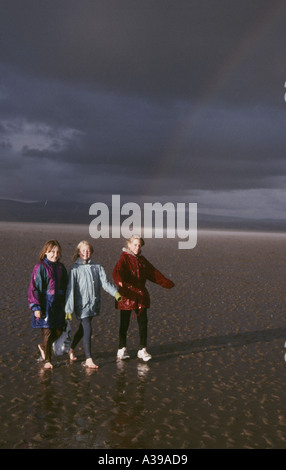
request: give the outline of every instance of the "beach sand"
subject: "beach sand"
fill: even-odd
[[[146,364],[137,359],[138,330],[135,318],[129,330],[128,347],[131,357],[129,361],[117,363],[116,358],[119,318],[113,298],[103,291],[101,316],[93,319],[92,349],[94,358],[100,367],[97,372],[83,368],[84,355],[81,343],[77,351],[78,361],[70,365],[67,355],[54,359],[54,370],[45,372],[39,358],[37,345],[40,341],[40,331],[31,329],[31,315],[28,307],[27,292],[33,266],[38,260],[38,253],[47,239],[57,238],[63,247],[63,263],[69,270],[75,246],[82,238],[92,241],[95,249],[94,260],[103,265],[111,281],[113,267],[121,252],[123,240],[113,239],[90,240],[88,226],[78,226],[0,223],[1,266],[0,395],[0,449],[167,449],[286,448],[286,364],[284,359],[286,334],[285,311],[285,234],[213,232],[199,231],[197,247],[192,250],[179,250],[176,240],[147,239],[142,253],[161,271],[175,282],[176,287],[169,291],[148,282],[150,300],[148,349],[154,358]],[[78,323],[74,317],[71,327],[74,333]]]

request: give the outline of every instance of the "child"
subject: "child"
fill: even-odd
[[[74,355],[74,349],[83,336],[83,343],[86,359],[85,366],[92,369],[96,369],[99,367],[92,361],[91,352],[92,318],[100,314],[100,305],[101,287],[107,292],[118,300],[122,298],[117,290],[117,288],[108,281],[104,269],[101,265],[95,263],[90,259],[93,252],[93,248],[87,241],[81,241],[78,245],[73,258],[74,263],[71,269],[69,279],[66,297],[66,306],[65,308],[68,319],[74,311],[77,318],[80,322],[79,327],[74,336],[69,354],[72,361],[77,359]]]
[[[35,265],[32,274],[28,294],[28,302],[33,313],[32,318],[32,328],[41,328],[42,332],[42,343],[38,345],[43,360],[45,369],[52,369],[51,359],[52,347],[53,342],[61,335],[65,325],[65,298],[67,282],[67,272],[65,267],[60,261],[62,251],[58,240],[50,240],[45,243],[40,254],[40,262]]]
[[[128,359],[129,355],[126,348],[127,334],[129,326],[132,310],[136,311],[139,330],[140,342],[137,356],[145,362],[150,361],[151,355],[146,351],[147,341],[147,326],[148,324],[147,311],[150,305],[150,299],[149,294],[145,286],[146,281],[149,280],[159,285],[164,288],[170,289],[174,287],[174,283],[168,279],[151,264],[141,253],[141,248],[144,244],[144,240],[138,235],[132,235],[127,241],[127,246],[122,251],[120,258],[116,264],[113,271],[113,278],[116,285],[120,286],[120,291],[122,295],[122,300],[116,303],[116,306],[120,311],[119,348],[117,354],[117,359]]]

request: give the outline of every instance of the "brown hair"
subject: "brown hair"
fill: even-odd
[[[88,241],[82,240],[77,246],[76,250],[73,256],[73,261],[77,261],[76,260],[80,255],[80,251],[82,247],[82,246],[86,245],[89,246],[91,253],[92,255],[94,251],[94,250],[92,246]]]
[[[46,253],[52,251],[52,250],[55,246],[58,247],[60,256],[61,259],[62,254],[62,250],[60,245],[58,241],[56,240],[50,240],[46,242],[42,249],[40,253],[40,260],[42,261],[45,257]]]

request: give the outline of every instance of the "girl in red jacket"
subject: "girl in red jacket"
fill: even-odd
[[[149,294],[145,286],[146,281],[149,280],[165,288],[169,289],[173,287],[174,283],[157,270],[141,253],[141,248],[144,244],[144,240],[138,235],[132,235],[127,242],[127,247],[123,249],[119,260],[115,266],[113,272],[113,277],[114,281],[120,288],[120,293],[122,296],[122,300],[116,303],[116,308],[120,310],[119,347],[117,354],[118,359],[129,359],[126,347],[127,333],[130,321],[132,310],[136,311],[139,330],[140,343],[137,356],[145,361],[151,360],[151,355],[146,351],[147,341],[147,323],[148,325],[147,310],[150,305],[150,299]]]

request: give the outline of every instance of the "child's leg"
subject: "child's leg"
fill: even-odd
[[[97,369],[98,367],[93,361],[91,357],[91,342],[92,330],[92,326],[91,321],[92,323],[92,317],[89,317],[82,319],[83,333],[83,342],[86,359],[85,364],[86,367],[94,369]]]
[[[78,329],[75,334],[72,341],[71,348],[72,349],[74,350],[77,345],[82,338],[83,336],[83,329],[81,321],[78,328]]]
[[[81,321],[78,328],[78,329],[75,334],[72,341],[71,347],[69,351],[69,354],[70,360],[74,361],[78,359],[74,356],[74,350],[77,345],[82,338],[83,336],[83,329]]]
[[[46,361],[51,359],[51,351],[49,354],[48,349],[48,341],[51,334],[51,330],[47,328],[42,328],[42,348],[44,356],[44,357]]]
[[[121,310],[120,313],[120,319],[119,338],[119,349],[121,349],[126,346],[127,340],[127,333],[129,326],[132,311],[126,310]]]
[[[44,361],[45,359],[45,354],[43,349],[43,345],[42,344],[38,344],[38,348],[41,355],[42,360]]]
[[[147,344],[147,329],[148,325],[147,310],[145,307],[144,309],[140,309],[136,310],[138,326],[139,330],[139,339],[140,337],[139,349],[146,348]]]
[[[57,329],[54,329],[42,328],[42,346],[43,354],[45,358],[45,368],[52,368],[51,361],[52,349],[52,345],[55,340],[61,335],[62,331]]]
[[[81,322],[83,330],[83,343],[86,359],[91,358],[91,343],[92,329],[91,320],[92,322],[92,317],[89,317],[82,319]]]

